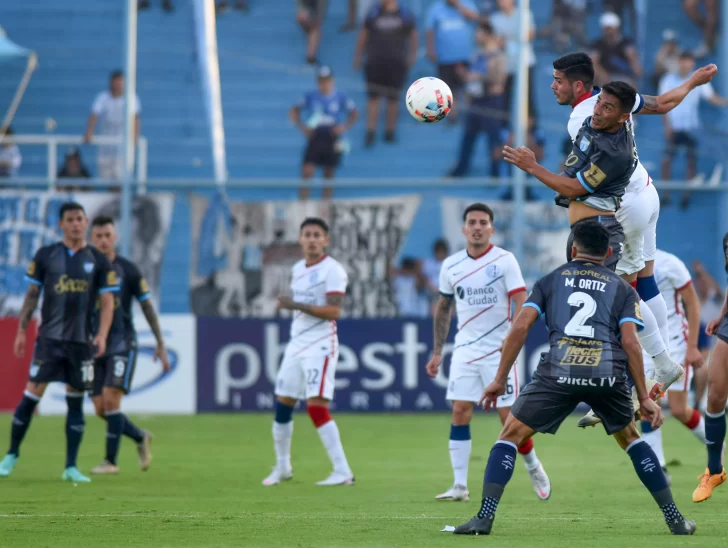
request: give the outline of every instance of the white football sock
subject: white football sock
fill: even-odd
[[[467,487],[468,471],[472,445],[472,440],[449,440],[449,450],[454,476],[454,485],[461,485]]]
[[[277,463],[277,469],[286,471],[291,470],[291,459],[290,461],[293,427],[293,420],[286,423],[280,423],[273,421],[273,437]]]
[[[653,314],[658,326],[661,337],[665,345],[669,345],[668,316],[667,307],[664,298],[660,292],[658,295],[647,301],[644,301],[647,306]]]
[[[705,424],[703,416],[701,414],[700,420],[698,424],[695,428],[691,429],[692,434],[699,440],[704,444],[706,443],[705,428]]]
[[[534,470],[539,467],[541,463],[538,457],[534,448],[533,450],[526,454],[518,454],[524,459],[524,463],[528,471]]]
[[[665,467],[666,463],[663,447],[662,438],[662,432],[661,427],[651,432],[643,432],[642,437],[653,450],[657,457],[661,467]]]
[[[662,338],[656,318],[644,301],[640,300],[640,310],[643,317],[644,329],[638,333],[640,342],[647,353],[654,358],[656,368],[660,367],[664,364],[666,359],[669,360],[669,354],[667,353],[666,346]]]
[[[343,447],[341,442],[338,428],[334,420],[331,420],[326,423],[317,429],[317,431],[332,463],[335,472],[351,475],[352,473],[345,455]]]

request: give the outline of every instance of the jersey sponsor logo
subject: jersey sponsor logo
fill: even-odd
[[[27,271],[27,275],[31,277],[35,276],[36,270],[36,264],[34,260],[29,263],[29,265]]]
[[[496,264],[492,264],[494,265],[489,265],[486,269],[486,274],[488,277],[495,278],[501,275],[501,271],[500,267]]]
[[[606,179],[606,175],[598,166],[591,162],[589,169],[584,173],[584,177],[587,182],[593,187],[598,187]]]
[[[80,293],[87,292],[89,288],[89,282],[85,280],[69,278],[68,275],[64,274],[60,278],[58,282],[54,287],[55,293],[59,295],[66,293]]]
[[[615,377],[595,378],[581,378],[559,377],[558,376],[557,383],[580,386],[585,386],[602,387],[606,386],[613,387],[616,383],[617,379]]]
[[[635,302],[634,307],[635,305],[635,315],[637,320],[643,321],[643,317],[641,312],[641,308],[640,307],[639,302]]]
[[[498,301],[498,296],[494,287],[489,286],[477,288],[457,286],[456,293],[461,300],[466,300],[467,305],[487,305],[496,304]]]
[[[89,274],[92,272],[95,266],[93,262],[84,262],[83,264],[83,268],[86,273]]]
[[[566,352],[560,361],[560,365],[574,366],[593,367],[598,366],[603,352],[601,348],[583,348],[571,346],[566,348]]]
[[[588,276],[602,280],[606,282],[613,281],[610,277],[593,270],[575,270],[571,271],[565,270],[560,274],[564,275],[575,276]]]
[[[588,137],[583,135],[582,139],[579,144],[579,148],[582,152],[586,152],[588,149],[591,143]]]
[[[576,164],[579,160],[578,156],[575,153],[571,152],[567,158],[564,163],[565,167],[570,167]]]

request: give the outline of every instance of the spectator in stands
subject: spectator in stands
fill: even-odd
[[[248,0],[236,0],[234,3],[234,8],[239,11],[248,12],[249,8]],[[221,0],[216,4],[216,9],[217,13],[222,13],[228,9],[228,0]]]
[[[90,142],[94,135],[97,123],[99,123],[99,135],[114,137],[123,137],[125,107],[124,90],[124,76],[122,71],[115,71],[111,73],[109,90],[98,94],[93,104],[87,123],[87,127],[84,138],[85,142]],[[108,180],[117,181],[121,180],[123,159],[122,145],[101,145],[98,151],[98,177]],[[139,137],[141,128],[140,112],[141,108],[139,97],[135,95],[135,126],[134,131],[135,139]]]
[[[496,34],[504,39],[508,62],[507,68],[508,72],[505,89],[506,105],[506,111],[511,112],[511,103],[515,86],[515,78],[519,63],[519,13],[515,6],[515,0],[497,0],[499,11],[490,16],[490,21]],[[528,17],[529,33],[529,42],[527,50],[529,73],[529,115],[536,115],[536,110],[534,90],[534,69],[536,58],[532,43],[536,33],[533,14],[530,10]]]
[[[627,23],[631,36],[636,40],[638,27],[637,22],[636,9],[634,4],[634,0],[603,0],[603,11],[606,13],[613,13],[615,14]]]
[[[602,85],[611,81],[620,80],[634,85],[643,72],[634,43],[631,39],[623,36],[620,31],[621,20],[616,14],[609,12],[602,15],[599,20],[603,35],[592,44],[592,52],[591,56],[594,64],[595,74],[595,83]]]
[[[686,179],[696,182],[697,164],[698,137],[700,126],[699,108],[700,100],[704,99],[715,106],[728,106],[728,100],[716,94],[711,84],[709,83],[695,89],[676,107],[663,117],[665,126],[666,146],[663,158],[661,176],[663,180],[670,180],[672,163],[678,148],[684,147],[687,155]],[[665,75],[660,83],[658,93],[661,94],[681,85],[691,76],[695,68],[695,58],[691,52],[687,51],[680,54],[678,72]],[[690,196],[688,192],[683,195],[681,202],[681,207],[688,207]],[[669,193],[663,193],[663,201],[669,201]]]
[[[472,52],[473,36],[473,21],[477,21],[479,17],[475,4],[470,0],[438,0],[428,9],[426,25],[426,41],[428,58],[438,66],[438,75],[451,89],[455,97],[452,109],[447,119],[451,123],[456,123],[456,109],[463,86],[462,76]]]
[[[563,52],[569,49],[572,44],[579,48],[585,48],[589,43],[586,33],[587,6],[588,0],[554,0],[552,10],[552,19],[549,28],[545,30],[545,34],[550,35],[553,49],[558,52]]]
[[[296,0],[297,11],[296,20],[307,36],[307,47],[306,60],[308,64],[316,64],[321,35],[322,21],[326,11],[326,0]]]
[[[421,266],[417,260],[409,257],[402,258],[401,269],[396,269],[391,272],[392,286],[399,316],[410,317],[427,317],[430,312],[430,303],[426,293],[427,282],[421,271]]]
[[[687,14],[690,18],[703,32],[703,41],[694,52],[695,58],[701,58],[706,56],[714,51],[718,35],[719,13],[719,9],[718,0],[684,0],[684,8]],[[704,14],[701,12],[700,3],[704,4]]]
[[[174,11],[174,7],[172,1],[173,0],[162,0],[161,4],[164,11],[170,13]],[[141,10],[148,9],[150,6],[150,0],[139,0],[138,5],[138,9]]]
[[[527,141],[526,146],[533,151],[538,162],[542,161],[545,155],[546,136],[544,132],[538,128],[536,118],[530,116],[528,128]],[[492,157],[491,161],[497,165],[500,176],[504,177],[508,177],[512,176],[513,170],[513,166],[503,160],[502,147],[492,149]],[[503,144],[513,147],[515,142],[514,139],[514,132],[504,128],[502,140]],[[532,187],[527,186],[525,190],[525,196],[528,201],[536,200],[537,196]],[[511,200],[513,196],[513,187],[509,186],[500,199],[507,200]],[[571,140],[567,137],[569,144],[569,153],[571,150]]]
[[[90,173],[83,163],[81,156],[80,151],[77,147],[70,147],[66,153],[63,164],[57,175],[58,179],[87,179],[91,177]],[[67,192],[80,192],[93,190],[93,187],[86,185],[73,185],[63,184],[60,180],[56,188],[60,191]]]
[[[18,147],[12,139],[13,131],[12,127],[8,126],[4,132],[2,143],[0,147],[0,177],[16,177],[22,164],[22,156]]]
[[[439,277],[442,264],[449,254],[449,247],[446,240],[442,239],[437,239],[433,245],[433,253],[432,257],[425,259],[422,263],[422,273],[426,282],[428,292],[433,303],[439,296]]]
[[[343,135],[354,124],[358,117],[358,112],[352,100],[336,90],[333,73],[329,67],[323,66],[318,69],[318,89],[305,95],[299,103],[293,106],[290,112],[290,118],[308,139],[302,166],[302,178],[307,181],[314,176],[316,167],[323,167],[324,177],[328,182],[333,179],[335,171],[339,164],[342,151],[344,150]],[[333,190],[329,183],[323,190],[323,199],[331,199]],[[305,186],[300,188],[300,198],[304,200],[309,198],[310,188]],[[302,113],[308,117],[307,123],[302,120]]]
[[[466,89],[471,101],[467,116],[457,165],[450,173],[450,177],[463,177],[469,172],[471,159],[477,138],[482,132],[487,134],[489,150],[501,149],[502,131],[509,117],[506,109],[507,99],[505,95],[506,83],[508,78],[507,69],[508,60],[506,54],[502,51],[500,37],[496,35],[492,26],[488,23],[480,23],[476,33],[476,39],[479,50],[471,61],[469,71],[463,76],[466,82]],[[490,176],[498,177],[498,163],[491,161]]]
[[[670,29],[665,29],[662,34],[663,42],[656,56],[654,66],[654,71],[652,77],[652,82],[656,90],[660,81],[665,74],[672,73],[677,73],[679,69],[679,58],[681,50],[677,40],[677,36],[675,32]]]
[[[418,36],[414,14],[408,9],[400,5],[398,0],[382,0],[369,12],[358,38],[354,59],[354,69],[358,71],[366,54],[365,74],[368,95],[367,112],[367,129],[365,146],[369,147],[373,145],[380,112],[382,98],[386,98],[386,113],[385,142],[392,143],[396,141],[396,129],[402,90],[409,71],[417,59]]]

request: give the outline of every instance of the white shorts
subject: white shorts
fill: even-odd
[[[289,352],[288,348],[284,354],[281,366],[276,379],[275,395],[293,398],[298,400],[318,397],[333,401],[336,365],[338,361],[338,351],[326,354],[304,355],[296,355],[295,350]]]
[[[690,387],[690,383],[692,378],[692,366],[687,366],[683,377],[674,383],[668,388],[668,392],[672,391],[679,392],[689,391]],[[686,355],[686,349],[681,349],[679,350],[670,350],[671,359],[676,362],[684,366]],[[645,362],[644,368],[646,378],[651,378],[654,373],[654,365],[649,358]]]
[[[622,226],[625,236],[625,242],[622,256],[616,267],[616,273],[620,275],[637,273],[643,269],[646,261],[654,260],[657,251],[656,240],[656,228],[660,210],[660,203],[659,196],[654,184],[650,183],[639,193],[629,192],[624,195],[620,207],[616,213],[616,217]]]
[[[482,397],[485,389],[495,378],[500,361],[501,353],[497,352],[492,357],[477,364],[473,364],[453,362],[451,365],[446,399],[452,401],[467,401],[478,403]],[[498,398],[497,408],[510,408],[518,397],[519,389],[517,366],[516,362],[509,375],[506,386],[506,392]]]
[[[98,178],[114,181],[120,181],[122,177],[123,158],[119,155],[98,154]]]

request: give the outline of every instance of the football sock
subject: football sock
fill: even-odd
[[[725,411],[715,414],[706,412],[705,417],[705,433],[708,456],[708,468],[711,475],[721,473],[723,468],[722,459],[723,446],[726,434],[726,422]]]
[[[352,473],[345,455],[341,442],[338,428],[334,420],[332,419],[328,408],[323,406],[309,405],[308,410],[309,415],[313,422],[330,459],[333,467],[334,472],[350,475]]]
[[[451,425],[449,447],[450,457],[454,475],[454,484],[467,487],[468,470],[472,444],[470,429],[470,425]]]
[[[35,409],[40,400],[38,397],[30,392],[26,391],[21,401],[15,411],[12,422],[11,433],[11,443],[8,453],[17,456],[19,455],[19,448],[28,429]]]
[[[123,430],[124,417],[120,410],[116,410],[114,411],[106,412],[105,415],[107,423],[106,444],[106,460],[112,464],[116,464],[117,457],[121,438]]]
[[[655,279],[654,275],[642,278],[637,278],[637,291],[640,297],[651,311],[658,325],[659,330],[664,343],[669,345],[668,317],[668,313],[666,303],[663,296],[660,292]]]
[[[138,444],[144,440],[145,432],[141,429],[134,423],[131,420],[128,416],[121,412],[120,414],[123,420],[123,429],[122,434],[134,440]]]
[[[693,409],[691,417],[688,422],[684,423],[686,427],[690,430],[695,437],[703,443],[706,443],[705,425],[705,421],[700,413],[697,409]]]
[[[75,393],[71,394],[67,394],[66,399],[68,408],[66,422],[67,455],[66,462],[66,468],[71,467],[75,467],[79,448],[82,440],[85,427],[85,420],[83,412],[83,393]]]
[[[529,471],[533,470],[539,467],[541,463],[537,456],[534,448],[534,444],[532,438],[530,438],[518,448],[518,453],[524,458],[524,462],[526,467]]]
[[[644,329],[638,332],[639,339],[642,346],[647,353],[652,356],[656,367],[661,367],[669,357],[665,343],[662,338],[656,318],[645,302],[640,300],[640,310],[643,317]]]
[[[276,400],[275,411],[275,419],[273,425],[273,437],[276,456],[276,465],[279,470],[291,470],[291,459],[290,461],[293,427],[293,423],[292,416],[294,408],[286,405]]]
[[[630,444],[626,449],[626,451],[630,457],[639,478],[652,495],[656,502],[660,508],[667,507],[673,502],[672,495],[665,476],[654,452],[641,437]]]
[[[662,430],[659,428],[655,430],[652,427],[650,422],[644,420],[640,422],[641,426],[642,436],[645,442],[648,444],[655,454],[661,467],[666,467],[666,462],[664,454],[662,439]]]
[[[491,450],[485,472],[484,476],[483,495],[481,508],[477,515],[480,519],[487,516],[494,518],[499,501],[504,491],[505,487],[512,477],[517,454],[517,446],[511,442],[500,440],[495,443]]]

